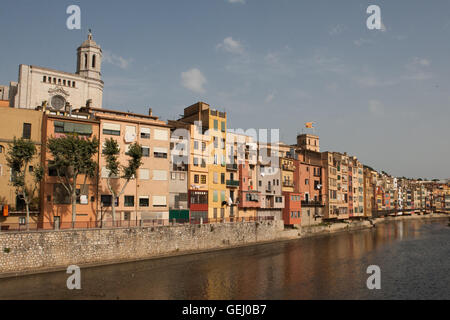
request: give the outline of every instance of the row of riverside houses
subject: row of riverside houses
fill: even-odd
[[[319,137],[312,134],[299,134],[295,145],[289,145],[279,142],[258,142],[255,135],[240,133],[227,128],[227,114],[210,108],[208,104],[200,102],[185,108],[182,118],[165,122],[153,115],[151,109],[147,115],[91,107],[89,100],[85,107],[74,109],[67,103],[65,110],[55,110],[44,103],[34,110],[0,107],[0,199],[3,209],[0,221],[3,230],[15,230],[25,224],[22,200],[16,194],[10,182],[12,173],[5,160],[9,145],[15,137],[32,140],[38,148],[39,157],[26,169],[31,172],[40,163],[44,168],[44,177],[33,207],[32,223],[39,229],[99,227],[110,226],[112,200],[116,205],[116,220],[121,222],[119,226],[141,226],[149,222],[163,225],[173,222],[225,222],[248,221],[259,219],[282,220],[286,226],[305,226],[319,224],[325,221],[338,221],[354,219],[366,219],[378,216],[450,211],[450,184],[393,177],[383,172],[379,173],[346,153],[334,152],[320,152]],[[99,141],[99,149],[95,160],[98,164],[97,175],[85,181],[83,176],[77,182],[76,224],[72,225],[71,202],[57,175],[51,168],[52,159],[47,147],[48,138],[64,136],[72,133],[92,140],[95,136]],[[106,183],[108,173],[103,148],[105,139],[114,138],[120,147],[119,161],[124,165],[127,160],[126,151],[135,142],[140,144],[143,152],[142,165],[119,198],[113,200]],[[118,186],[124,186],[125,180],[118,176],[113,181]]]

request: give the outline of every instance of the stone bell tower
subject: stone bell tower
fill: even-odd
[[[101,72],[102,52],[101,48],[93,39],[91,30],[89,30],[88,38],[82,44],[77,50],[77,74],[84,77],[94,79],[101,80]]]

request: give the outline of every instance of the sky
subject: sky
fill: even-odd
[[[212,108],[227,111],[229,128],[280,129],[281,140],[292,145],[307,122],[315,121],[315,133],[320,136],[321,151],[338,151],[357,156],[362,163],[397,176],[421,178],[450,178],[450,2],[442,0],[424,1],[402,0],[393,1],[275,0],[132,0],[126,1],[2,0],[0,15],[1,44],[0,49],[0,84],[17,81],[19,64],[37,65],[75,73],[76,63],[76,48],[86,39],[88,28],[92,29],[95,40],[103,49],[102,79],[105,83],[103,108],[146,113],[149,107],[163,120],[179,118],[184,108],[199,101],[207,102]],[[70,30],[66,27],[67,7],[74,4],[81,8],[81,30]],[[377,5],[381,8],[382,30],[368,30],[366,22],[370,15],[366,11],[369,5]]]

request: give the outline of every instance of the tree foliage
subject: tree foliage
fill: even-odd
[[[8,165],[12,170],[11,184],[15,189],[17,194],[25,203],[27,215],[26,219],[27,227],[29,229],[29,213],[30,205],[35,199],[36,192],[38,189],[43,176],[43,169],[40,165],[33,168],[30,174],[32,175],[32,183],[27,182],[27,173],[29,169],[29,165],[33,160],[37,154],[37,149],[35,143],[29,140],[21,138],[20,139],[14,138],[13,142],[9,144],[9,147],[6,159]]]
[[[76,200],[77,178],[84,174],[83,190],[88,177],[94,177],[97,170],[97,164],[93,158],[98,151],[98,147],[99,143],[96,137],[89,139],[75,134],[56,138],[49,138],[47,146],[53,158],[53,160],[50,166],[56,170],[59,181],[70,195],[72,206],[72,222],[74,223],[76,219]]]
[[[115,199],[121,196],[123,193],[130,180],[134,179],[139,168],[142,164],[142,155],[143,157],[142,147],[137,143],[131,144],[126,154],[129,157],[127,166],[122,166],[119,161],[120,150],[117,141],[111,138],[105,141],[103,153],[106,158],[106,167],[109,172],[107,180],[108,187],[112,195],[112,217],[115,222]],[[111,183],[111,179],[115,178],[119,177],[126,180],[120,191]]]

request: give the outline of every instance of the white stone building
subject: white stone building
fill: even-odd
[[[77,68],[76,73],[70,73],[37,66],[26,65],[22,64],[19,67],[19,77],[18,82],[11,82],[9,88],[3,87],[3,93],[8,92],[8,99],[11,107],[33,109],[41,105],[45,100],[49,107],[56,110],[62,110],[68,102],[74,110],[87,105],[87,100],[91,100],[91,106],[97,108],[101,108],[104,84],[101,78],[102,51],[100,47],[92,38],[92,34],[90,32],[88,38],[77,50]]]

